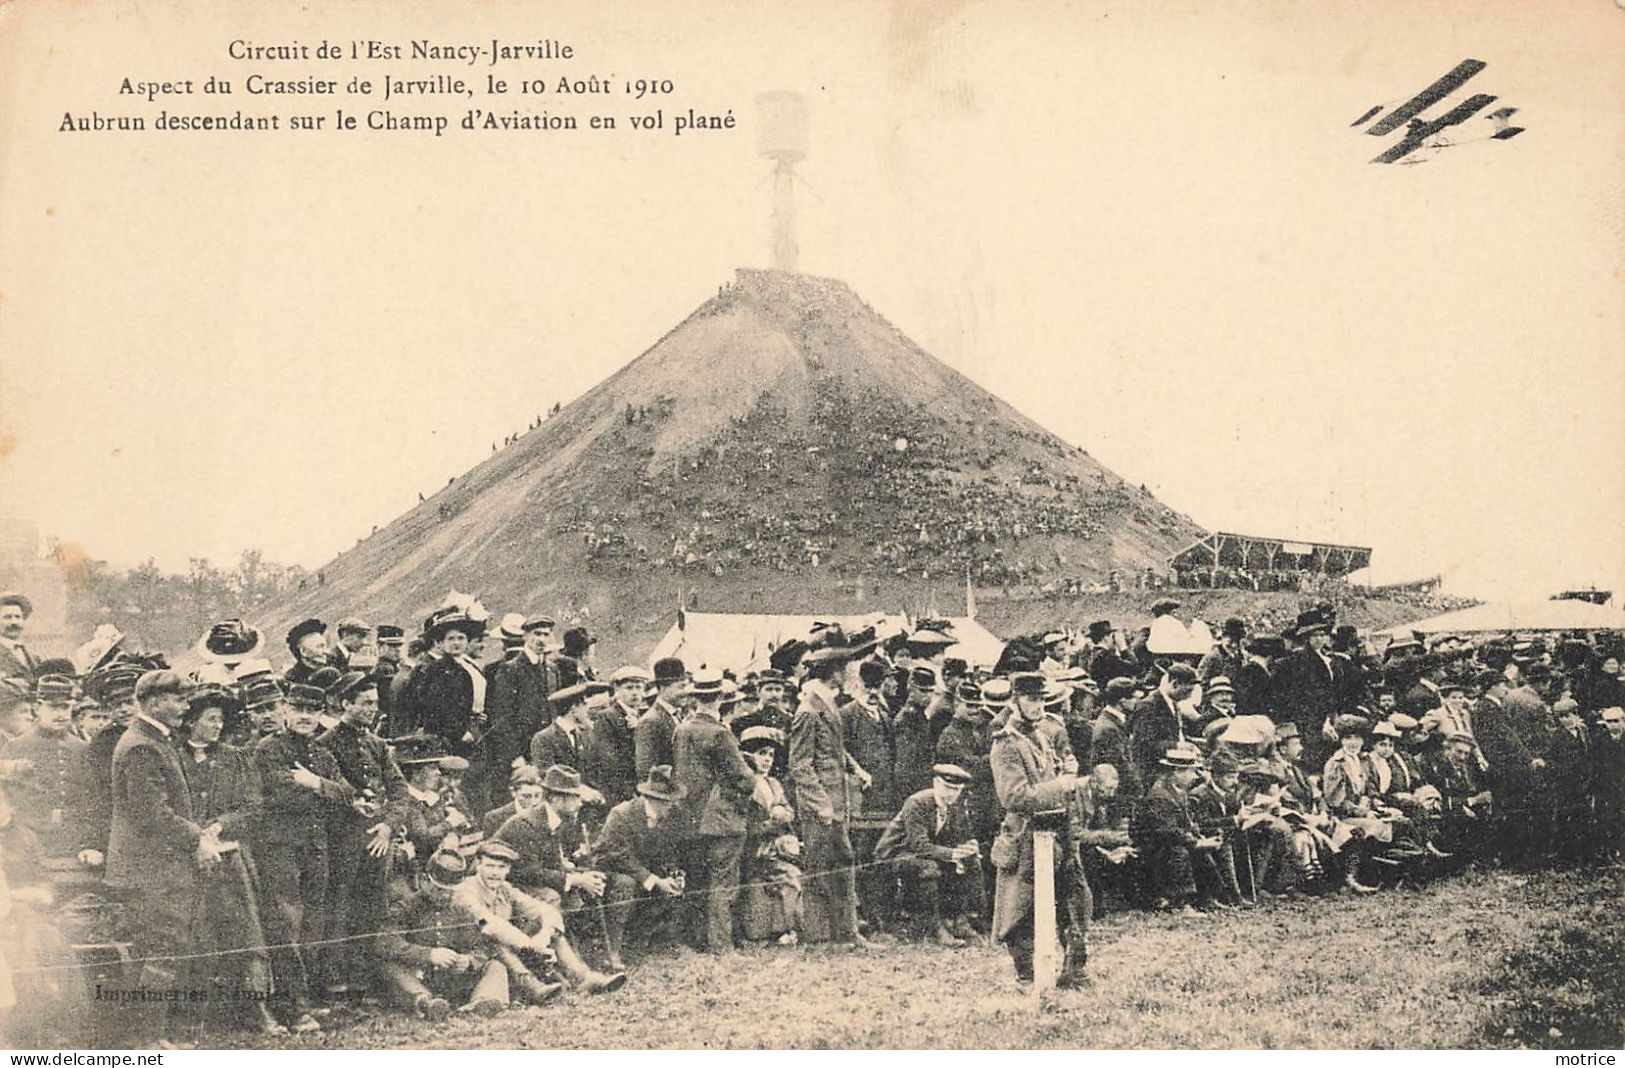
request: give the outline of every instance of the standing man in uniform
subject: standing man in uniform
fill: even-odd
[[[991,762],[996,792],[1005,813],[992,858],[997,869],[993,918],[995,938],[1004,943],[1011,956],[1019,983],[1034,979],[1034,825],[1041,813],[1056,821],[1055,886],[1057,929],[1066,939],[1065,957],[1058,985],[1068,989],[1083,983],[1087,957],[1085,935],[1091,904],[1082,872],[1076,868],[1066,827],[1066,804],[1080,782],[1076,774],[1058,774],[1059,761],[1039,727],[1045,715],[1043,675],[1023,672],[1011,678],[1016,708],[992,743]]]
[[[78,852],[81,769],[87,743],[71,730],[74,682],[64,675],[49,675],[39,678],[32,725],[24,734],[0,742],[0,782],[13,806],[15,820],[35,833],[48,858],[73,858]]]
[[[294,1033],[320,1029],[312,1013],[310,984],[320,981],[320,944],[325,937],[330,854],[328,845],[329,827],[350,816],[355,795],[330,751],[313,740],[327,697],[319,688],[296,684],[288,687],[283,733],[260,740],[252,753],[264,794],[264,822],[256,846],[263,905],[262,919],[277,989],[288,996],[282,1007]]]
[[[331,753],[343,778],[355,793],[350,812],[337,812],[329,821],[330,870],[327,890],[328,938],[337,939],[379,929],[386,910],[386,894],[394,836],[406,826],[407,782],[387,744],[371,730],[378,714],[377,685],[370,675],[354,670],[343,676],[333,689],[343,711],[339,722],[316,743]],[[361,942],[336,943],[328,955],[328,993],[337,994],[371,986],[370,961]]]

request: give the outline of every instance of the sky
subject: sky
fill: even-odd
[[[316,567],[475,463],[557,401],[567,402],[642,352],[744,266],[767,266],[772,164],[756,154],[755,94],[785,88],[806,95],[812,134],[796,191],[802,270],[841,278],[925,349],[1210,529],[1373,546],[1377,581],[1445,574],[1449,588],[1482,596],[1538,596],[1574,585],[1625,586],[1625,7],[1583,0],[1460,3],[1040,4],[1035,2],[690,4],[659,15],[636,3],[477,4],[226,3],[202,13],[159,3],[13,1],[1,14],[0,155],[0,508],[117,565],[231,559],[251,545],[278,561]],[[119,100],[120,79],[447,73],[480,83],[484,68],[231,61],[228,44],[323,40],[569,41],[577,58],[509,71],[673,80],[667,112],[734,113],[733,131],[426,134],[415,132],[59,133],[62,112],[155,115],[162,106]],[[1469,56],[1489,64],[1463,91],[1494,93],[1528,132],[1495,142],[1483,117],[1450,132],[1464,142],[1411,167],[1367,162],[1390,143],[1349,126],[1371,106],[1401,102]],[[367,110],[367,102],[249,99],[171,99],[180,110]],[[650,110],[624,96],[522,101],[575,116]]]

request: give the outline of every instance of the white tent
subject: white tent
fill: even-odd
[[[1625,611],[1615,607],[1599,605],[1580,600],[1547,600],[1519,603],[1487,603],[1392,628],[1388,633],[1393,634],[1415,631],[1426,633],[1452,633],[1583,630],[1625,630]]]
[[[910,624],[904,615],[879,613],[854,617],[680,612],[676,623],[656,645],[649,658],[650,663],[665,657],[680,657],[690,669],[702,665],[741,672],[766,668],[772,651],[790,639],[807,640],[815,623],[837,623],[849,634],[873,626],[881,640],[906,630]],[[950,635],[959,641],[945,651],[948,657],[964,659],[971,667],[990,667],[997,662],[1005,644],[973,618],[950,618]]]

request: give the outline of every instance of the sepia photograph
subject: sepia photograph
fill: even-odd
[[[1523,1050],[1543,1064],[1594,1064],[1625,1032],[1625,0],[1370,2],[771,0],[768,4],[381,0],[0,0],[0,1044],[14,1051],[207,1051],[462,1050]]]

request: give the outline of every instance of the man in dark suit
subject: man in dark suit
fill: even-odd
[[[1583,859],[1589,839],[1594,832],[1591,810],[1592,776],[1595,769],[1591,752],[1592,740],[1575,701],[1568,697],[1555,703],[1552,710],[1558,721],[1548,735],[1546,753],[1549,769],[1549,790],[1545,799],[1549,807],[1550,847],[1560,863],[1575,865]]]
[[[635,732],[635,751],[636,771],[639,777],[646,777],[650,768],[658,764],[674,765],[673,740],[677,724],[683,717],[675,702],[687,684],[687,672],[682,660],[675,658],[662,658],[654,663],[654,679],[657,695],[654,705],[640,719]]]
[[[511,847],[518,855],[511,872],[517,885],[548,900],[557,899],[566,915],[590,915],[597,910],[608,927],[610,906],[623,907],[626,901],[636,898],[637,888],[626,875],[581,867],[577,861],[586,857],[585,833],[579,818],[585,792],[578,772],[572,768],[556,765],[549,767],[538,784],[522,784],[515,795],[516,814],[505,822],[494,839]],[[613,970],[620,970],[618,938],[605,947]]]
[[[1187,733],[1197,731],[1200,720],[1200,711],[1185,706],[1197,682],[1196,672],[1187,664],[1175,662],[1168,667],[1155,690],[1132,710],[1129,722],[1132,748],[1141,781],[1148,782],[1155,778],[1157,766],[1168,749],[1184,741]]]
[[[677,726],[674,736],[674,780],[684,790],[685,800],[674,816],[673,833],[688,843],[685,871],[701,875],[702,891],[688,920],[695,931],[703,915],[704,945],[710,952],[724,952],[734,947],[733,907],[737,898],[741,864],[753,794],[762,793],[762,807],[767,808],[772,796],[759,787],[755,771],[745,760],[731,730],[721,723],[719,706],[723,685],[722,674],[713,670],[696,671],[690,690],[694,702],[691,715]]]
[[[45,675],[39,679],[32,726],[19,736],[0,740],[0,781],[13,805],[15,821],[35,832],[48,858],[72,858],[78,853],[78,813],[81,806],[82,772],[86,742],[70,729],[75,691],[73,680],[63,675]]]
[[[1238,678],[1245,659],[1243,644],[1246,637],[1246,624],[1238,617],[1232,617],[1225,620],[1222,626],[1220,641],[1204,654],[1197,666],[1197,674],[1204,684],[1216,677],[1224,677],[1233,680]]]
[[[854,766],[845,747],[842,717],[836,707],[837,684],[849,655],[843,648],[827,647],[807,653],[801,662],[807,671],[789,743],[789,772],[804,848],[804,910],[803,943],[842,942],[865,949],[872,945],[857,932],[856,897],[849,823],[854,807],[849,775]]]
[[[614,806],[593,849],[593,860],[601,870],[628,878],[637,891],[631,898],[606,904],[607,940],[612,943],[611,955],[619,961],[628,932],[637,944],[647,945],[672,914],[686,885],[678,876],[680,857],[669,819],[672,808],[684,798],[684,789],[675,782],[672,768],[662,765],[652,768],[649,776],[635,787],[637,795]]]
[[[326,693],[314,687],[297,684],[289,686],[282,732],[259,740],[252,755],[264,792],[264,819],[255,846],[263,900],[262,917],[267,941],[272,947],[272,966],[277,989],[287,997],[278,1007],[295,1033],[319,1027],[310,1012],[310,986],[320,984],[329,955],[321,949],[327,927],[327,894],[330,866],[328,827],[351,814],[355,795],[332,753],[313,739],[326,704]]]
[[[38,661],[23,643],[22,639],[26,620],[33,614],[31,600],[17,591],[0,592],[0,713],[8,712],[26,702],[35,687]]]
[[[519,650],[499,664],[493,673],[486,709],[490,726],[487,743],[493,767],[508,769],[516,757],[526,755],[530,739],[551,722],[550,693],[558,688],[556,672],[545,652],[553,630],[553,620],[544,616],[533,616],[522,623],[523,641]]]
[[[113,809],[106,861],[106,884],[124,895],[134,905],[127,912],[134,952],[138,958],[183,957],[188,951],[187,932],[191,929],[201,870],[220,862],[220,843],[194,820],[192,803],[173,732],[186,708],[187,683],[179,674],[168,670],[144,673],[135,687],[140,711],[119,742],[113,756]],[[143,964],[139,986],[162,990],[186,988],[184,961],[153,960]],[[141,1022],[160,1038],[169,1016],[161,1006]]]
[[[614,806],[635,797],[639,780],[636,770],[635,729],[643,713],[642,697],[651,676],[640,668],[627,666],[619,669],[611,677],[614,699],[602,707],[589,711],[590,722],[583,771],[584,779],[599,790],[607,805]]]
[[[1189,791],[1199,774],[1200,756],[1193,748],[1173,747],[1158,764],[1161,770],[1137,810],[1131,829],[1131,838],[1144,859],[1147,875],[1159,909],[1177,909],[1194,913],[1191,903],[1197,890],[1193,868],[1198,863],[1211,863],[1212,854],[1221,844],[1220,838],[1204,836],[1190,810]]]
[[[1091,726],[1090,759],[1093,767],[1103,764],[1112,766],[1118,773],[1119,795],[1130,806],[1143,792],[1138,763],[1133,759],[1126,706],[1135,689],[1132,679],[1118,678],[1108,682],[1103,689],[1104,704]]]
[[[1482,692],[1471,712],[1476,738],[1488,768],[1487,777],[1498,815],[1498,844],[1504,861],[1514,867],[1528,867],[1543,844],[1537,835],[1533,810],[1545,765],[1543,741],[1533,730],[1536,717],[1544,714],[1538,697],[1521,689],[1509,692],[1501,672],[1485,671],[1475,682]]]
[[[556,690],[551,698],[554,715],[552,723],[536,733],[530,741],[529,754],[531,764],[540,770],[559,764],[580,771],[585,765],[585,758],[591,733],[590,712],[591,707],[602,707],[608,692],[608,685],[592,682],[581,682]],[[592,790],[588,800],[601,802],[602,796],[592,797],[599,792]]]
[[[1324,735],[1325,725],[1340,711],[1337,707],[1338,694],[1346,685],[1340,677],[1346,662],[1332,656],[1330,626],[1323,618],[1301,618],[1294,634],[1303,646],[1282,660],[1276,673],[1272,706],[1277,722],[1288,721],[1296,723],[1311,761],[1330,754],[1332,744]]]
[[[353,789],[356,801],[349,811],[336,811],[328,822],[330,868],[327,900],[328,938],[335,941],[380,928],[386,911],[386,892],[394,836],[406,826],[408,797],[405,778],[387,744],[371,730],[378,712],[377,684],[369,674],[353,670],[343,675],[332,691],[343,709],[340,721],[316,742],[332,754],[344,779]],[[337,942],[329,956],[329,993],[342,993],[369,985],[371,962],[361,941]]]
[[[875,862],[887,862],[903,881],[906,894],[925,903],[937,944],[958,948],[976,936],[969,919],[982,915],[982,884],[979,849],[962,797],[973,776],[963,768],[947,763],[934,765],[932,786],[911,795],[883,833],[874,851]]]

